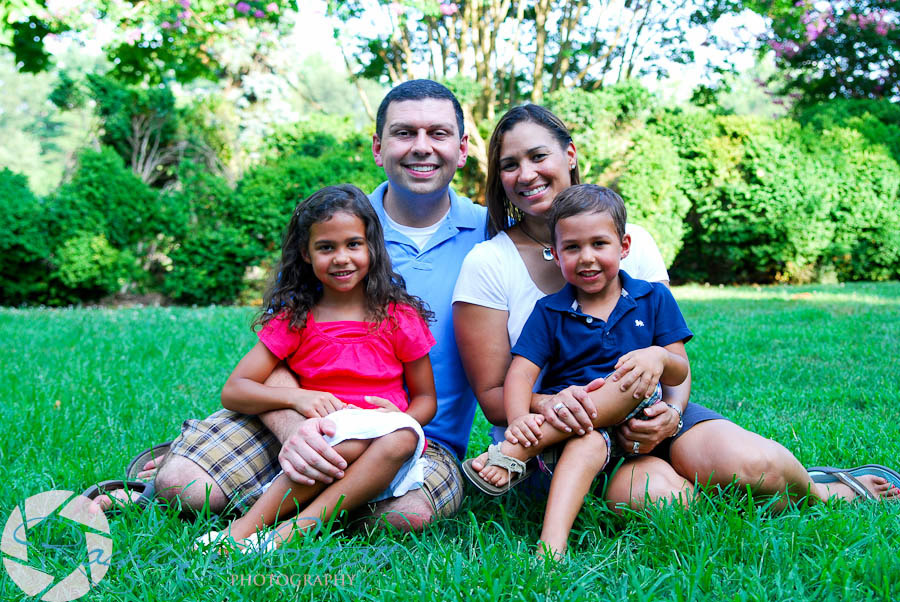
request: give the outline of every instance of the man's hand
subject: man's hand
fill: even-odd
[[[322,418],[333,412],[343,409],[348,406],[332,394],[327,392],[301,389],[290,389],[290,399],[293,409],[306,418]]]
[[[598,378],[583,386],[570,386],[555,395],[543,398],[536,404],[536,410],[543,415],[550,424],[559,430],[566,432],[574,432],[580,436],[593,430],[593,420],[597,415],[596,407],[589,394],[604,385],[605,379]]]
[[[631,451],[634,442],[639,442],[639,453],[649,453],[663,441],[677,433],[680,418],[677,412],[665,403],[659,402],[648,407],[643,410],[648,419],[633,418],[626,423],[619,426],[615,429],[615,435],[618,443],[622,449]]]
[[[668,351],[660,346],[652,346],[630,352],[622,356],[615,365],[615,371],[608,379],[620,383],[620,390],[624,392],[636,383],[634,394],[634,399],[647,399],[652,395],[666,366]]]
[[[325,441],[324,436],[333,436],[336,428],[333,422],[325,418],[310,418],[305,420],[293,434],[284,441],[278,457],[282,468],[291,480],[303,485],[313,485],[317,482],[329,484],[343,476],[348,463]]]

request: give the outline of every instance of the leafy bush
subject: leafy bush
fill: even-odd
[[[705,141],[705,150],[693,162],[695,188],[687,190],[693,204],[688,219],[691,229],[674,270],[678,277],[724,282],[745,281],[765,282],[780,281],[808,282],[833,274],[845,279],[886,278],[898,272],[897,217],[900,211],[897,193],[900,169],[887,153],[874,150],[859,133],[837,129],[826,133],[786,119],[771,121],[742,117],[720,117],[716,119],[717,134]]]
[[[47,259],[50,250],[46,236],[46,223],[44,206],[29,190],[27,179],[4,168],[0,172],[0,211],[6,223],[0,231],[0,305],[15,305],[40,296],[47,289]]]
[[[649,130],[638,134],[628,155],[623,173],[616,185],[627,204],[629,221],[646,227],[654,237],[659,247],[666,265],[670,265],[681,248],[685,230],[684,219],[691,204],[681,189],[682,172],[681,161],[673,143],[668,139]]]

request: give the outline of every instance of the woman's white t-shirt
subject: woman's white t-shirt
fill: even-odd
[[[546,295],[533,282],[515,245],[505,232],[500,232],[491,239],[478,244],[468,254],[464,260],[454,291],[452,300],[509,312],[507,329],[511,348],[514,346],[537,300]],[[641,226],[626,224],[626,233],[631,235],[631,251],[619,266],[634,278],[650,281],[668,281],[668,275],[662,257],[652,236]]]

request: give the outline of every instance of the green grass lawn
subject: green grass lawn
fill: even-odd
[[[348,600],[445,599],[812,600],[900,599],[900,504],[840,504],[770,513],[764,500],[750,500],[742,491],[703,492],[690,509],[663,507],[619,518],[591,497],[575,525],[568,564],[546,569],[531,559],[544,505],[522,497],[488,499],[470,491],[459,514],[417,535],[345,533],[337,523],[317,537],[296,540],[283,555],[237,557],[204,556],[190,550],[194,538],[223,523],[214,517],[183,523],[165,504],[110,517],[114,547],[108,576],[84,600]],[[245,308],[136,308],[132,309],[0,310],[0,484],[0,519],[28,496],[50,489],[80,490],[99,480],[121,477],[131,456],[142,448],[177,435],[183,418],[205,416],[219,407],[218,391],[233,366],[255,339],[248,326],[253,312]],[[900,464],[900,436],[896,395],[900,364],[900,282],[807,287],[675,288],[675,294],[696,337],[688,345],[694,380],[693,399],[792,449],[805,465]],[[472,454],[486,446],[486,423],[479,412],[470,448]],[[19,600],[24,596],[4,573],[0,579],[0,600]]]

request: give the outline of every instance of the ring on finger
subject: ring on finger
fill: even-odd
[[[638,454],[639,452],[640,446],[640,442],[638,441],[634,441],[632,447],[632,453],[634,454]]]
[[[559,402],[553,406],[553,410],[558,413],[558,412],[566,407],[564,403],[560,402]]]

